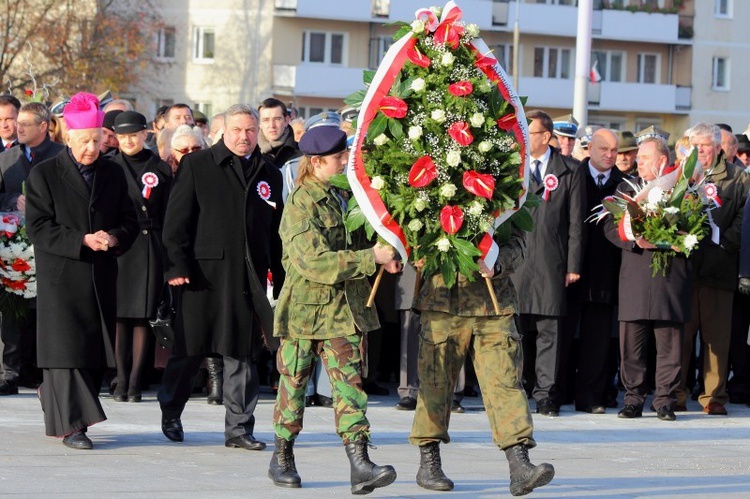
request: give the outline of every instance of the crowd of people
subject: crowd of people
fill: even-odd
[[[553,119],[542,111],[529,111],[529,190],[544,199],[530,211],[535,227],[529,234],[517,230],[502,246],[494,268],[478,263],[500,300],[498,312],[487,300],[484,278],[473,283],[460,274],[454,287],[446,289],[441,276],[429,276],[416,286],[417,269],[394,258],[393,248],[364,241],[343,228],[348,194],[332,186],[329,178],[344,171],[348,156],[351,109],[302,118],[278,99],[267,98],[258,107],[238,104],[210,118],[182,103],[159,109],[151,122],[127,101],[78,93],[56,117],[45,105],[0,95],[0,211],[22,212],[35,253],[39,291],[24,318],[2,316],[3,369],[0,395],[17,395],[19,386],[39,387],[46,432],[73,449],[92,449],[87,428],[106,419],[98,394],[108,387],[114,401],[138,403],[150,379],[150,359],[162,371],[158,393],[164,436],[178,443],[185,439],[181,416],[204,371],[207,401],[225,406],[225,447],[258,451],[267,445],[253,436],[261,383],[276,392],[274,449],[268,473],[275,486],[300,487],[293,449],[301,429],[305,408],[315,404],[333,408],[336,428],[351,464],[352,494],[366,494],[397,479],[393,466],[374,464],[369,457],[370,426],[366,416],[367,395],[388,393],[377,381],[389,381],[382,343],[400,344],[400,357],[390,372],[399,378],[397,410],[416,411],[409,440],[421,450],[417,484],[430,490],[451,490],[454,485],[442,470],[439,444],[449,442],[450,414],[463,412],[462,397],[481,392],[495,442],[510,463],[511,493],[522,496],[555,476],[551,464],[531,465],[527,450],[535,445],[531,412],[557,417],[563,404],[594,415],[618,407],[618,384],[625,392],[619,418],[641,417],[649,394],[659,420],[673,421],[692,395],[708,415],[726,415],[728,403],[750,403],[750,347],[746,344],[750,319],[750,216],[744,217],[750,181],[750,139],[722,125],[696,123],[670,152],[667,133],[655,127],[634,133],[579,125],[570,115]],[[630,192],[662,175],[693,146],[720,201],[710,212],[711,234],[689,258],[678,255],[664,274],[652,275],[650,264],[659,247],[646,239],[622,240],[612,216],[597,224],[586,221],[605,197]],[[154,343],[148,322],[165,303],[174,310],[172,348]],[[365,305],[377,264],[388,270],[374,309]],[[551,176],[557,181],[551,192],[545,183]]]

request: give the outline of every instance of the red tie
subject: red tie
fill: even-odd
[[[5,148],[6,150],[11,148],[13,144],[11,143],[13,142],[8,142],[7,144],[6,142]]]

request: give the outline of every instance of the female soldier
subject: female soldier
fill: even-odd
[[[283,338],[277,356],[278,369],[281,376],[274,413],[275,449],[268,474],[276,486],[300,488],[301,481],[294,462],[293,443],[302,428],[306,388],[315,357],[320,357],[331,381],[337,432],[342,439],[351,465],[352,494],[365,494],[390,484],[397,478],[393,466],[376,466],[368,458],[369,423],[365,415],[367,396],[362,389],[361,348],[364,333],[380,326],[374,309],[364,307],[370,288],[367,277],[375,272],[376,264],[386,264],[388,272],[397,272],[401,264],[394,260],[392,248],[378,244],[372,248],[351,250],[343,220],[344,201],[329,183],[330,177],[342,172],[347,161],[346,134],[335,126],[318,126],[307,131],[298,145],[305,155],[301,160],[295,189],[288,198],[281,221],[280,234],[283,244],[282,263],[286,271],[286,280],[276,307],[274,332]]]

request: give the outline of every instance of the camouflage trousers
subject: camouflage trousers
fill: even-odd
[[[336,428],[338,434],[345,444],[361,441],[369,441],[369,422],[366,417],[367,396],[362,388],[362,374],[360,346],[361,335],[357,335],[321,340],[283,338],[277,354],[277,366],[280,377],[274,412],[274,428],[277,436],[286,440],[294,440],[302,429],[305,406],[305,392],[316,358],[320,358],[330,379]]]
[[[448,432],[453,391],[459,371],[464,363],[467,353],[471,353],[492,433],[494,443],[502,449],[521,443],[531,447],[537,445],[533,439],[533,424],[527,398],[521,384],[522,358],[521,339],[512,316],[461,317],[441,312],[423,311],[418,366],[420,384],[416,409],[409,442],[415,445],[424,445],[431,442],[449,443],[450,439]]]

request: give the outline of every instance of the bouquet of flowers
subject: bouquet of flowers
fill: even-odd
[[[712,203],[718,203],[715,185],[703,181],[703,174],[696,183],[697,150],[693,149],[681,164],[666,169],[660,177],[642,187],[629,182],[634,191],[633,195],[620,194],[604,199],[593,219],[599,221],[609,214],[613,215],[618,228],[618,232],[622,241],[633,241],[642,238],[656,246],[660,250],[654,252],[651,264],[652,276],[656,276],[660,272],[664,276],[672,258],[679,252],[688,257],[699,243],[708,233],[708,211]]]
[[[403,260],[422,261],[424,276],[440,272],[447,287],[454,286],[457,271],[473,281],[479,268],[475,260],[481,257],[490,268],[498,255],[495,237],[502,241],[510,237],[512,223],[531,231],[532,223],[529,213],[523,208],[528,188],[526,157],[528,133],[522,102],[511,87],[507,76],[480,37],[478,26],[461,22],[462,11],[451,1],[443,8],[419,9],[412,24],[401,23],[393,44],[376,72],[366,72],[364,80],[368,87],[347,98],[347,104],[361,108],[346,179],[336,184],[353,190],[346,221],[349,231],[365,226],[370,236],[375,232],[399,252]]]
[[[24,315],[27,307],[26,299],[36,297],[36,279],[34,255],[33,247],[27,238],[25,227],[21,222],[21,218],[17,212],[0,213],[0,285],[0,312],[4,315],[9,314],[17,317]]]

